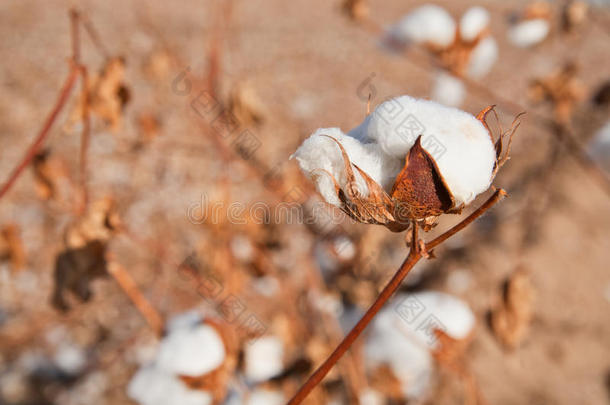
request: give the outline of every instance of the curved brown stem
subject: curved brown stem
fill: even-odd
[[[0,189],[0,199],[7,193],[26,167],[28,166],[42,145],[49,133],[51,128],[69,97],[73,87],[79,74],[79,70],[77,66],[73,66],[64,84],[53,109],[47,118],[40,132],[20,162]]]
[[[296,405],[301,403],[307,396],[320,382],[349,348],[383,306],[399,287],[402,281],[409,272],[422,257],[421,251],[417,248],[416,231],[414,231],[412,242],[412,247],[407,257],[399,269],[379,295],[375,301],[359,321],[321,366],[316,370],[288,403],[288,405]],[[418,229],[414,225],[412,229]]]
[[[507,194],[503,189],[498,189],[484,204],[455,226],[443,234],[422,246],[418,238],[417,225],[413,223],[411,229],[411,248],[407,257],[398,270],[379,295],[364,315],[325,361],[317,369],[286,405],[299,405],[321,381],[360,335],[383,306],[400,286],[401,282],[420,259],[435,247],[466,227],[483,214]]]

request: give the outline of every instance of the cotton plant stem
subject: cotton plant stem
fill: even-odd
[[[141,314],[157,336],[161,336],[163,333],[163,319],[157,311],[140,290],[131,276],[124,267],[115,261],[111,261],[108,266],[108,272],[117,282],[121,288],[132,302],[136,308]]]
[[[27,151],[19,164],[15,168],[6,181],[0,188],[0,199],[7,193],[25,169],[30,163],[44,142],[49,133],[51,128],[67,101],[70,95],[76,81],[79,75],[79,69],[75,66],[73,66],[61,90],[57,100],[51,112],[48,116],[41,130]]]
[[[428,252],[470,224],[482,215],[505,196],[506,192],[502,189],[498,189],[486,202],[462,221],[448,231],[426,244],[421,249],[416,226],[412,226],[411,248],[407,257],[398,270],[379,295],[369,309],[326,360],[317,369],[286,405],[299,405],[321,381],[360,335],[383,306],[400,286],[401,282],[420,259]]]
[[[402,281],[409,272],[422,257],[422,253],[417,249],[412,249],[402,265],[365,314],[321,366],[316,370],[288,403],[288,405],[296,405],[301,403],[307,396],[320,382],[349,348],[362,332],[385,303],[399,287]]]

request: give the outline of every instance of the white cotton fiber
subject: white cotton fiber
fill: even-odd
[[[146,367],[139,370],[132,379],[127,388],[127,395],[133,400],[137,402],[141,405],[212,405],[212,397],[210,393],[203,391],[189,389],[184,383],[175,376],[153,367]]]
[[[490,19],[489,14],[486,9],[476,6],[478,7],[472,7],[465,12],[461,17],[459,25],[460,35],[462,39],[469,42],[474,40],[482,31],[488,27]]]
[[[493,37],[488,36],[484,38],[476,45],[471,54],[466,71],[467,76],[474,78],[479,78],[487,74],[495,63],[497,61],[499,52],[497,44]]]
[[[383,364],[389,365],[396,377],[401,381],[404,394],[411,399],[423,398],[429,388],[434,368],[431,350],[438,347],[438,341],[433,332],[434,328],[442,329],[450,336],[456,339],[462,339],[468,336],[474,327],[475,321],[474,315],[466,304],[454,297],[443,293],[430,291],[419,293],[398,295],[376,316],[371,325],[370,332],[367,336],[365,346],[366,366],[371,369]]]
[[[282,393],[278,391],[273,390],[261,389],[255,389],[249,396],[245,404],[246,405],[284,405],[285,399]]]
[[[508,38],[510,42],[519,47],[529,47],[537,44],[543,41],[549,33],[550,25],[548,21],[544,19],[530,19],[518,23],[508,29]]]
[[[175,330],[165,337],[160,344],[156,362],[157,367],[169,373],[187,376],[200,376],[214,370],[222,364],[225,358],[225,348],[222,339],[216,330],[211,326],[204,324],[193,327]]]
[[[283,363],[284,349],[283,343],[277,336],[265,336],[257,339],[253,342],[245,346],[245,374],[248,380],[255,383],[263,382],[282,373],[284,367]]]
[[[345,187],[347,180],[344,162],[339,147],[333,140],[321,135],[328,135],[340,142],[346,151],[352,164],[356,165],[387,190],[391,189],[396,174],[402,165],[400,159],[389,158],[383,154],[378,145],[361,143],[356,139],[346,135],[338,128],[325,128],[318,130],[308,138],[304,142],[291,157],[295,158],[304,172],[310,176],[315,183],[319,192],[327,202],[339,206],[341,202],[336,195],[334,186],[329,176],[325,173],[316,169],[323,169],[334,176],[341,188]],[[368,188],[356,169],[354,169],[358,187],[362,195],[368,195]]]
[[[456,29],[456,23],[448,12],[440,6],[432,5],[424,5],[417,8],[405,16],[397,23],[390,28],[389,34],[392,38],[404,43],[430,43],[438,46],[445,47],[449,45],[454,41]]]
[[[445,71],[440,71],[435,75],[431,94],[431,99],[447,106],[456,107],[461,105],[465,97],[465,88],[463,83],[460,79]]]
[[[488,189],[492,179],[492,173],[495,162],[495,150],[488,132],[482,124],[472,115],[458,109],[445,106],[429,100],[417,99],[407,96],[402,96],[383,102],[362,123],[347,134],[367,141],[377,143],[385,154],[404,162],[405,157],[419,135],[423,133],[422,146],[435,160],[438,167],[458,205],[461,203],[468,204],[480,193]]]
[[[603,127],[598,130],[593,138],[589,144],[588,151],[592,158],[599,164],[607,171],[610,172],[610,121],[607,121]]]
[[[384,405],[386,402],[384,396],[376,390],[370,388],[366,388],[360,392],[359,397],[359,401],[360,405]]]

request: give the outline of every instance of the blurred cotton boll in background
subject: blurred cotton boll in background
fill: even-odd
[[[221,335],[212,325],[201,322],[201,318],[193,312],[189,312],[174,320],[168,329],[168,334],[161,340],[156,356],[152,363],[143,367],[133,376],[127,390],[128,396],[142,405],[185,405],[209,405],[213,403],[212,393],[204,390],[195,390],[188,387],[180,378],[184,376],[195,377],[201,377],[221,367],[226,357],[226,349]]]
[[[258,338],[254,341],[248,343],[245,348],[244,360],[245,366],[245,375],[248,380],[256,383],[265,381],[280,374],[284,370],[283,361],[284,345],[280,338],[273,336],[266,336]]]
[[[450,295],[432,291],[412,294],[400,294],[394,297],[372,322],[365,344],[365,353],[366,363],[369,373],[374,373],[379,366],[387,365],[401,384],[404,395],[413,400],[423,400],[431,387],[434,374],[434,363],[432,351],[439,348],[431,327],[437,327],[454,339],[466,339],[471,333],[475,324],[475,317],[466,303]]]
[[[524,48],[533,46],[543,41],[547,36],[550,30],[550,23],[544,19],[533,19],[520,22],[509,28],[507,35],[510,42],[516,46]]]
[[[455,37],[456,25],[454,20],[450,14],[443,8],[439,6],[428,4],[417,8],[405,16],[398,22],[390,27],[387,35],[391,41],[406,45],[410,43],[421,44],[430,44],[441,47],[449,46],[453,41]]]
[[[431,93],[431,99],[447,106],[456,107],[462,104],[466,94],[466,90],[463,81],[453,75],[444,71],[439,71],[435,75]]]

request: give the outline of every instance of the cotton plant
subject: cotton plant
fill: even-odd
[[[127,390],[128,396],[141,405],[212,405],[223,399],[226,393],[226,377],[231,374],[234,364],[227,338],[222,327],[212,320],[203,320],[192,312],[169,322],[167,335],[161,340],[153,360],[138,370],[129,383]]]
[[[551,29],[551,18],[552,16],[550,3],[543,1],[530,4],[509,28],[507,32],[507,39],[514,45],[523,48],[528,48],[536,45],[545,40]]]
[[[292,156],[326,202],[340,210],[357,222],[384,226],[392,232],[407,232],[405,240],[410,250],[405,260],[371,306],[335,350],[298,391],[288,403],[294,405],[301,403],[358,337],[400,285],[406,274],[423,258],[434,258],[433,249],[474,221],[506,195],[504,190],[498,189],[478,208],[452,228],[426,243],[419,234],[431,230],[443,214],[459,214],[479,196],[490,189],[499,169],[508,161],[512,137],[519,125],[517,117],[510,129],[495,136],[485,120],[494,107],[486,107],[475,116],[467,112],[432,101],[405,96],[400,96],[383,102],[357,126],[346,133],[339,128],[322,128],[317,130],[301,144]]]
[[[434,56],[440,68],[435,75],[432,92],[432,99],[450,106],[458,106],[462,103],[466,93],[462,79],[467,78],[477,79],[486,75],[491,69],[498,58],[498,46],[491,34],[490,27],[490,16],[486,9],[477,6],[467,10],[457,22],[444,8],[436,5],[426,4],[415,9],[401,19],[388,30],[387,38],[391,44],[406,45],[410,44],[421,45],[428,49]]]
[[[424,400],[430,391],[435,371],[434,352],[440,350],[440,345],[432,326],[441,329],[452,338],[458,340],[465,340],[472,334],[475,324],[475,317],[466,303],[448,294],[434,291],[426,291],[412,294],[398,294],[377,316],[372,323],[365,344],[365,363],[370,373],[380,366],[387,366],[400,384],[403,396],[413,401]]]

